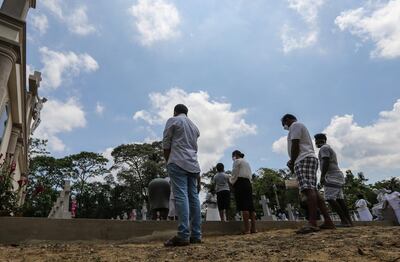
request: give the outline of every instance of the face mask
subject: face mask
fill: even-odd
[[[289,126],[285,124],[284,127],[283,125],[284,130],[289,130]]]

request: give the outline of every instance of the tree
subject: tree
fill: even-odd
[[[114,162],[112,169],[117,171],[117,179],[127,187],[129,198],[130,207],[134,208],[142,205],[143,201],[147,200],[148,197],[147,192],[147,188],[150,181],[157,177],[165,177],[167,176],[163,154],[162,142],[154,142],[150,144],[147,143],[143,144],[124,144],[114,148],[111,154],[113,158]]]
[[[36,138],[32,138],[31,140],[30,138],[29,150],[28,154],[29,160],[32,160],[34,157],[39,156],[47,155],[51,154],[47,151],[47,144],[48,140],[45,140]]]
[[[63,160],[67,162],[69,166],[70,175],[74,183],[73,188],[77,193],[77,197],[78,211],[77,213],[78,217],[87,217],[90,213],[90,207],[93,203],[90,201],[89,192],[90,190],[89,179],[95,179],[105,175],[109,172],[106,167],[108,160],[100,154],[92,152],[87,152],[83,152],[65,157]]]
[[[69,180],[69,175],[68,171],[70,167],[68,162],[63,159],[57,159],[53,157],[44,155],[40,155],[32,158],[30,161],[30,169],[28,178],[28,182],[24,206],[24,216],[47,217],[58,195],[58,191],[62,190],[65,180]]]
[[[367,180],[362,172],[360,172],[356,175],[353,174],[351,170],[347,170],[346,172],[344,190],[347,206],[352,208],[355,209],[355,202],[357,201],[358,197],[356,197],[360,194],[363,195],[365,199],[372,204],[376,203],[376,195],[373,191],[370,185],[366,185]]]
[[[260,199],[263,194],[270,200],[270,206],[277,206],[275,191],[278,196],[279,203],[281,208],[285,209],[286,205],[290,203],[296,206],[300,205],[299,204],[299,195],[298,190],[287,190],[285,185],[285,181],[288,177],[288,172],[285,170],[276,170],[268,168],[261,168],[257,171],[257,175],[253,182],[253,186],[257,200]],[[257,201],[256,206],[260,208],[258,201]]]
[[[377,182],[373,185],[373,188],[378,189],[387,189],[391,191],[395,191],[400,192],[400,178],[393,177],[389,179]]]

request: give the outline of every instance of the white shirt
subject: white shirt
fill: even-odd
[[[197,155],[198,149],[197,141],[200,135],[199,129],[197,127],[185,114],[181,114],[171,118],[167,122],[164,130],[163,139],[163,149],[170,149],[171,151],[168,162],[168,164],[175,164],[186,171],[190,173],[200,173],[200,168]]]
[[[239,177],[241,177],[249,179],[251,182],[252,177],[252,173],[251,168],[248,162],[245,160],[241,158],[242,159],[236,159],[233,164],[232,173],[230,180],[231,184],[235,184],[235,183]]]
[[[299,162],[307,157],[316,157],[311,137],[307,129],[303,124],[298,122],[293,122],[289,129],[289,133],[287,138],[288,140],[288,153],[291,158],[292,139],[293,140],[300,140],[299,144],[300,150],[299,155],[296,160],[295,164]]]

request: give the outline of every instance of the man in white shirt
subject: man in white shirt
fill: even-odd
[[[287,164],[292,173],[296,175],[299,184],[300,190],[307,198],[307,206],[309,217],[309,224],[297,231],[297,233],[305,234],[319,231],[319,229],[334,229],[335,227],[328,213],[326,205],[324,201],[317,191],[317,180],[318,160],[315,154],[312,139],[306,127],[301,123],[297,122],[296,117],[290,114],[287,114],[282,117],[281,122],[284,129],[289,131],[288,138],[288,152],[290,159]],[[324,217],[324,224],[317,228],[317,213],[318,207]]]
[[[333,211],[335,211],[339,216],[341,220],[341,225],[345,227],[349,227],[353,225],[346,203],[344,199],[344,195],[343,188],[345,183],[345,179],[343,173],[340,169],[338,163],[337,156],[335,152],[327,143],[327,135],[320,133],[314,136],[316,146],[320,149],[318,156],[320,164],[321,176],[320,180],[320,184],[324,187],[324,193],[325,199],[330,205]]]
[[[184,246],[190,243],[201,243],[201,215],[199,198],[200,184],[200,168],[197,157],[198,146],[197,141],[200,135],[199,129],[196,126],[188,117],[188,108],[182,104],[177,104],[174,109],[174,116],[167,121],[164,131],[163,140],[164,155],[167,162],[167,169],[170,179],[175,199],[175,205],[178,218],[178,235],[165,242],[165,246]]]

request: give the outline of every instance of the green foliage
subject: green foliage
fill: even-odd
[[[92,188],[93,184],[88,183],[90,179],[97,179],[100,177],[107,175],[109,171],[106,167],[108,160],[100,154],[92,152],[84,152],[86,151],[76,154],[65,157],[66,158],[62,159],[67,165],[66,172],[68,172],[70,177],[73,182],[73,188],[77,193],[77,217],[88,217],[91,212],[91,206],[94,204],[91,200],[90,194],[91,194],[93,190]]]
[[[147,188],[150,181],[158,176],[163,178],[167,175],[163,155],[162,142],[156,142],[149,144],[134,144],[120,145],[113,150],[112,155],[114,162],[111,168],[107,169],[108,160],[99,154],[91,152],[83,152],[58,159],[50,156],[46,149],[46,140],[31,140],[29,183],[28,182],[24,207],[24,216],[46,217],[63,187],[65,180],[71,180],[73,184],[72,189],[78,200],[78,217],[108,219],[112,217],[122,216],[125,212],[129,213],[133,208],[140,209],[147,198]],[[290,177],[288,170],[276,170],[268,168],[261,168],[253,178],[253,190],[257,213],[261,215],[262,209],[259,200],[263,194],[269,199],[271,208],[277,206],[275,192],[277,193],[280,205],[284,209],[289,202],[297,208],[299,204],[299,194],[297,189],[287,190],[284,181]],[[347,203],[353,209],[358,194],[363,194],[370,203],[376,203],[376,196],[372,190],[384,188],[400,191],[400,180],[396,178],[378,182],[370,186],[362,173],[355,175],[349,170],[346,174],[346,182],[344,187]],[[12,182],[12,176],[6,176],[11,168],[3,166],[0,171],[0,203],[2,203],[2,209],[7,209],[9,213],[15,210],[17,195],[13,190],[9,190]],[[217,172],[215,167],[202,174],[202,186],[205,191],[211,190],[214,186],[211,182],[213,177]],[[227,216],[232,220],[236,212],[232,193],[231,209]],[[9,203],[6,208],[4,203]]]
[[[50,154],[47,150],[47,144],[48,140],[46,140],[35,138],[31,138],[33,139],[30,139],[29,149],[28,156],[30,160],[37,156],[49,155]]]
[[[125,144],[117,147],[111,152],[114,162],[112,169],[116,171],[118,180],[120,182],[127,187],[128,192],[127,193],[132,208],[135,206],[140,206],[143,201],[147,200],[147,188],[150,181],[158,176],[161,177],[166,177],[167,175],[165,167],[165,162],[163,156],[162,142],[154,142],[150,144]]]
[[[67,170],[69,169],[69,163],[63,159],[56,159],[56,158],[44,155],[39,155],[31,159],[30,164],[29,180],[26,191],[26,195],[23,210],[25,216],[42,217],[46,217],[51,209],[58,196],[58,192],[62,189],[65,180],[69,179]]]
[[[8,216],[17,211],[18,207],[18,194],[13,188],[13,176],[15,169],[15,163],[9,164],[10,161],[3,161],[0,165],[0,215],[4,215]]]
[[[367,201],[373,204],[377,202],[376,195],[373,191],[371,186],[365,183],[369,180],[365,178],[363,173],[361,172],[356,175],[353,174],[351,170],[347,170],[346,172],[344,190],[347,206],[351,209],[355,209],[355,203],[358,199],[357,195],[362,194]]]
[[[257,175],[253,181],[253,189],[255,194],[256,200],[256,208],[258,212],[262,212],[262,208],[259,202],[263,194],[269,199],[270,203],[270,207],[274,207],[277,208],[278,206],[276,198],[276,194],[277,194],[280,207],[284,210],[289,203],[297,207],[299,206],[299,194],[297,189],[293,190],[294,189],[287,190],[285,186],[285,179],[287,179],[289,175],[287,170],[276,170],[268,168],[262,168],[258,170]]]
[[[388,190],[400,192],[400,178],[393,177],[387,180],[380,181],[374,184],[373,188],[376,189],[388,189]]]

